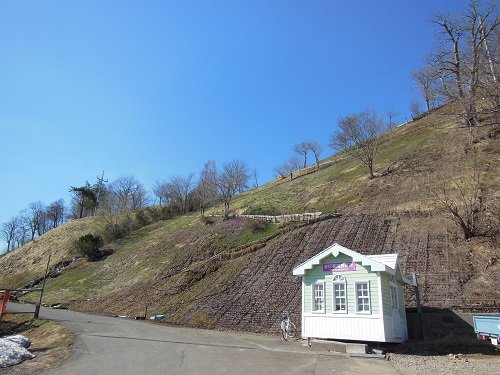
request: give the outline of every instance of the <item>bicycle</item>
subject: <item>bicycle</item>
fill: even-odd
[[[286,341],[290,338],[291,338],[295,337],[296,333],[296,328],[295,323],[291,322],[290,317],[288,311],[283,311],[282,313],[281,326],[280,324],[281,329],[281,333],[284,340]]]

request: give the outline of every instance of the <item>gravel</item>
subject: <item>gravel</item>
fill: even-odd
[[[417,375],[428,375],[451,374],[456,375],[493,374],[500,369],[500,355],[463,355],[459,354],[439,355],[425,355],[403,354],[390,353],[388,357],[391,364],[400,374]]]

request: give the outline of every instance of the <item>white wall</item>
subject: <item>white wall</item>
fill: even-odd
[[[378,315],[354,316],[337,314],[333,316],[304,314],[303,319],[302,333],[304,337],[353,340],[374,341],[385,341],[384,328],[384,323],[381,317]]]

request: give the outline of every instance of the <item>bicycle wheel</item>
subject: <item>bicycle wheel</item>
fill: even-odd
[[[296,327],[294,323],[290,321],[287,334],[288,338],[294,338],[296,335]]]
[[[288,339],[288,334],[286,326],[286,324],[285,322],[281,322],[281,333],[284,340],[287,341]]]

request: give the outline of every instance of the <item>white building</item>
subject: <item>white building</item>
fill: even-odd
[[[407,340],[408,336],[404,298],[404,288],[406,283],[412,285],[412,281],[405,277],[397,254],[363,255],[335,243],[300,265],[294,268],[293,274],[302,277],[302,337],[309,338],[387,342],[402,342]]]

